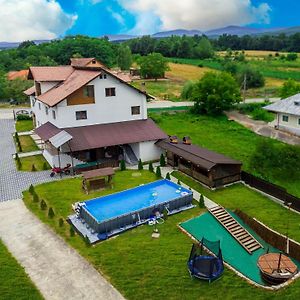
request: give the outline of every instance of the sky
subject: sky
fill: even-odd
[[[38,39],[51,39],[71,35],[80,34],[94,36],[100,36],[112,34],[132,34],[136,35],[149,34],[161,31],[177,29],[198,29],[203,31],[231,25],[247,26],[261,28],[296,26],[300,25],[299,17],[300,1],[296,0],[185,0],[178,1],[174,0],[21,0],[0,0],[0,41],[18,41]]]

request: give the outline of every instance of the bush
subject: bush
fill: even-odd
[[[47,208],[47,203],[42,199],[40,203],[40,209],[42,210],[46,210]]]
[[[204,197],[201,193],[199,201],[199,206],[200,208],[204,208],[205,206]]]
[[[70,237],[74,237],[75,235],[75,231],[72,225],[70,227],[69,234],[70,232]]]
[[[89,247],[91,246],[91,244],[89,240],[87,234],[85,237],[84,235],[84,239],[83,237],[86,246]]]
[[[157,178],[161,178],[161,170],[159,166],[156,168],[156,176]]]
[[[32,117],[30,115],[26,114],[21,114],[17,116],[17,120],[19,121],[26,120],[32,120]]]
[[[165,167],[166,166],[166,162],[165,157],[163,154],[164,153],[161,153],[160,160],[160,165],[161,167]]]
[[[63,218],[59,218],[59,219],[58,223],[59,227],[63,227],[64,225],[64,219]]]
[[[149,165],[149,170],[150,172],[154,172],[154,170],[152,162],[150,162]]]
[[[237,77],[238,83],[239,81],[240,86],[244,86],[243,85],[246,77],[246,89],[263,87],[265,84],[265,80],[261,72],[258,70],[252,67],[246,66],[239,73]]]
[[[192,96],[193,91],[194,87],[194,83],[191,81],[187,81],[184,85],[184,86],[181,93],[181,98],[185,100],[189,100]]]
[[[163,217],[165,221],[168,219],[168,212],[166,208],[164,208],[163,213]]]
[[[42,169],[44,170],[48,170],[48,166],[47,162],[44,162],[43,165]]]
[[[39,198],[37,194],[34,192],[33,196],[32,194],[33,198],[33,202],[38,203],[39,202]]]
[[[34,186],[31,184],[29,188],[29,193],[32,195],[35,193]]]
[[[138,164],[138,170],[143,170],[143,164],[141,160],[142,159],[139,159]]]
[[[298,57],[297,53],[288,53],[286,57],[286,60],[289,61],[293,61],[297,60]]]
[[[171,180],[171,177],[169,171],[166,175],[166,179]]]
[[[54,218],[55,214],[53,209],[51,206],[48,211],[48,217],[50,218]]]
[[[37,170],[35,166],[35,164],[32,164],[31,172],[32,170],[32,172],[36,172]]]
[[[126,170],[126,165],[125,160],[121,160],[120,165],[120,170],[122,171]]]
[[[180,185],[181,185],[181,183],[179,179],[178,178],[177,184]]]
[[[254,110],[251,115],[254,120],[261,120],[266,122],[270,122],[274,120],[274,115],[271,113],[270,113],[267,111],[260,108],[258,108]]]

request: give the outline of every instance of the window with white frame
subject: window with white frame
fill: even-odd
[[[283,115],[282,118],[283,123],[284,122],[288,122],[289,121],[289,117],[287,115]]]

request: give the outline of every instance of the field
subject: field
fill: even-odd
[[[160,127],[169,135],[176,135],[181,138],[187,135],[191,137],[193,143],[223,154],[243,162],[243,169],[251,173],[253,171],[250,166],[250,157],[254,152],[258,141],[265,138],[257,135],[253,132],[235,122],[230,121],[224,116],[217,117],[199,116],[187,113],[168,114],[167,113],[160,115],[151,115]],[[266,174],[268,180],[285,188],[291,193],[299,197],[300,197],[300,186],[298,180],[291,180],[287,177],[280,177],[272,175],[272,170],[270,170],[270,174]],[[268,139],[270,143],[279,144],[284,145],[275,140]]]
[[[39,300],[43,299],[43,298],[30,279],[27,275],[24,270],[8,251],[0,239],[0,266],[1,264],[0,273],[0,300],[10,300],[14,299],[23,300]]]
[[[121,234],[117,237],[90,247],[86,246],[82,238],[78,236],[70,237],[69,226],[66,222],[63,227],[58,227],[58,217],[66,218],[71,212],[71,204],[75,202],[80,201],[100,195],[104,195],[155,180],[154,174],[147,171],[141,171],[141,177],[132,176],[133,171],[116,172],[115,182],[113,190],[108,190],[88,195],[81,193],[81,179],[69,179],[40,185],[35,187],[36,194],[47,202],[48,207],[53,207],[56,215],[54,219],[48,219],[46,211],[40,210],[38,203],[33,203],[28,191],[24,193],[24,199],[26,206],[44,222],[52,228],[84,257],[102,274],[129,300],[140,299],[221,299],[279,299],[284,298],[297,299],[300,294],[300,280],[287,288],[277,292],[266,291],[253,287],[236,275],[233,271],[226,269],[222,278],[212,284],[201,281],[191,279],[187,271],[186,264],[192,243],[189,237],[184,234],[177,228],[177,224],[192,218],[204,212],[197,208],[169,217],[164,224],[158,227],[161,235],[159,239],[152,239],[151,234],[153,230],[152,226],[145,225]],[[211,195],[214,200],[230,203],[233,198],[230,208],[240,207],[249,208],[246,212],[250,211],[256,216],[261,216],[270,223],[281,218],[286,213],[285,209],[257,193],[242,186],[238,185],[225,190],[221,190]],[[300,240],[297,224],[297,216],[291,213],[291,236]],[[280,221],[273,228],[283,231],[283,226]]]

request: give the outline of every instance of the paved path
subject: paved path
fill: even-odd
[[[20,263],[46,299],[57,300],[68,299],[77,300],[85,299],[92,300],[96,299],[111,300],[124,299],[120,293],[114,288],[84,259],[75,250],[71,248],[59,237],[46,226],[39,221],[25,206],[22,201],[8,201],[0,203],[0,237],[13,255]]]
[[[236,111],[232,111],[225,114],[229,117],[228,118],[237,122],[251,130],[257,134],[267,137],[271,138],[276,139],[285,143],[293,145],[300,145],[300,138],[285,132],[278,130],[277,130],[273,127],[262,121],[260,121],[254,120],[245,115],[241,114],[240,113]]]
[[[40,155],[44,152],[41,150],[35,150],[37,151],[26,152],[18,153],[18,155],[20,158],[24,157],[28,157],[38,155]]]

